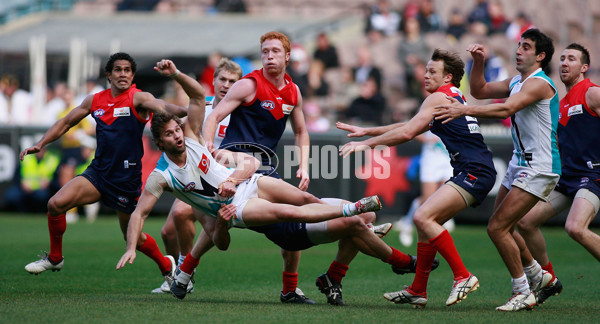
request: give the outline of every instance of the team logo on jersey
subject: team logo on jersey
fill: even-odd
[[[575,105],[569,108],[568,111],[568,116],[576,115],[584,113],[583,112],[583,107],[580,103],[579,105]]]
[[[223,138],[225,137],[226,130],[227,126],[225,125],[218,125],[218,129],[217,136]]]
[[[189,192],[195,189],[195,185],[196,186],[194,182],[191,182],[189,183],[185,186],[184,187],[182,191],[185,192]]]
[[[131,107],[121,107],[119,108],[114,108],[113,113],[113,117],[120,117],[129,116],[131,115],[130,108]]]
[[[478,179],[477,177],[472,175],[473,174],[468,173],[466,177],[464,178],[463,182],[471,187],[474,187]]]
[[[103,116],[105,112],[103,109],[99,109],[93,112],[94,116],[94,117],[99,118]]]
[[[284,114],[288,115],[292,112],[295,107],[295,106],[284,104],[282,104],[282,110]]]
[[[268,100],[261,102],[261,107],[264,109],[269,110],[269,111],[274,109],[275,108],[275,104],[271,101]]]
[[[521,178],[527,178],[528,176],[529,175],[525,172],[522,172],[518,174],[518,177]]]
[[[129,199],[123,196],[118,196],[118,199],[121,203],[126,204],[129,202]]]
[[[203,152],[202,158],[198,166],[199,169],[205,174],[207,174],[210,166],[210,161],[208,157]]]
[[[582,186],[586,185],[589,181],[590,179],[587,177],[582,177],[580,180],[580,186]]]

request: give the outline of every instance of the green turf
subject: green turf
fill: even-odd
[[[48,272],[35,276],[28,274],[22,267],[35,259],[40,250],[50,248],[45,217],[6,215],[0,217],[0,323],[107,323],[171,322],[229,323],[236,321],[244,323],[389,323],[407,322],[418,323],[511,322],[518,323],[597,322],[600,314],[600,288],[599,263],[580,246],[569,238],[561,228],[544,228],[555,269],[565,288],[560,296],[550,298],[544,305],[529,312],[501,313],[493,310],[510,296],[510,277],[482,226],[458,226],[453,237],[468,269],[480,278],[481,288],[460,304],[450,307],[444,306],[452,280],[451,272],[444,260],[429,280],[429,303],[425,309],[416,310],[406,305],[395,305],[381,298],[384,292],[398,290],[412,281],[412,275],[398,276],[392,273],[388,265],[360,254],[351,265],[343,284],[346,307],[329,307],[314,285],[315,278],[327,269],[336,252],[336,244],[315,247],[303,252],[298,285],[310,297],[317,301],[317,305],[283,305],[278,301],[281,287],[281,259],[279,250],[262,236],[250,231],[234,229],[230,251],[211,251],[201,262],[196,275],[196,291],[181,301],[167,294],[158,295],[149,293],[163,282],[157,266],[140,252],[134,264],[116,272],[115,265],[124,251],[125,245],[115,217],[103,216],[94,224],[82,222],[68,226],[64,241],[65,267],[61,272]],[[146,229],[159,243],[163,218],[151,218],[146,225]],[[386,241],[399,249],[396,232],[392,231]],[[416,247],[401,250],[414,254]]]

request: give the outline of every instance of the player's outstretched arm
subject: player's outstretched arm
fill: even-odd
[[[231,240],[229,232],[230,224],[234,216],[235,216],[236,208],[234,205],[230,204],[228,205],[222,205],[218,212],[215,224],[215,227],[212,239],[213,242],[218,249],[223,250],[227,250],[230,244],[230,240]]]
[[[53,125],[34,146],[24,149],[20,154],[20,160],[22,161],[27,154],[35,154],[48,144],[56,140],[66,133],[70,128],[77,124],[90,113],[93,96],[90,95],[84,99],[81,105],[75,108],[64,117],[53,124]]]
[[[299,167],[296,173],[296,178],[300,179],[298,188],[303,191],[307,190],[310,182],[310,178],[308,172],[309,168],[308,165],[310,153],[310,139],[306,125],[302,108],[303,103],[301,93],[296,85],[298,97],[297,107],[293,109],[290,118],[291,125],[294,133],[296,146],[299,148],[300,154],[300,162]]]
[[[224,149],[220,149],[213,152],[213,154],[218,163],[219,163],[230,168],[235,168],[235,170],[230,177],[220,184],[218,188],[218,194],[223,197],[232,197],[236,191],[236,186],[252,176],[261,165],[260,161],[254,157],[248,154],[239,152],[232,152]]]
[[[472,96],[477,99],[505,98],[509,96],[510,92],[509,86],[510,78],[503,81],[491,82],[488,83],[485,79],[484,75],[485,61],[487,56],[487,52],[483,45],[478,44],[470,45],[467,50],[471,55],[473,59],[473,63],[470,75],[469,74],[470,91]]]
[[[374,136],[378,136],[383,134],[391,130],[404,125],[406,123],[396,123],[382,126],[372,127],[365,128],[340,122],[335,123],[337,128],[348,132],[347,137],[353,137]]]
[[[163,185],[158,183],[157,175],[153,172],[147,179],[146,186],[139,199],[136,208],[130,217],[129,223],[128,224],[126,238],[127,238],[126,251],[119,261],[116,267],[117,270],[123,267],[128,263],[132,264],[136,257],[136,248],[140,237],[142,233],[143,226],[146,219],[152,210],[164,190]]]

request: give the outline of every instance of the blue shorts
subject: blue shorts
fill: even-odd
[[[295,251],[304,250],[316,245],[309,240],[306,228],[306,223],[287,222],[283,223],[278,223],[269,225],[252,227],[248,227],[248,229],[264,234],[267,238],[283,249],[290,251]]]
[[[586,189],[590,191],[596,195],[596,196],[600,197],[600,176],[592,174],[584,175],[564,174],[560,177],[559,181],[554,190],[563,194],[571,198],[574,198],[577,192],[581,189]]]
[[[472,195],[477,201],[470,206],[475,207],[481,204],[493,187],[496,179],[495,173],[491,173],[480,170],[472,171],[474,170],[463,170],[448,180],[462,188]]]
[[[121,184],[117,185],[107,181],[106,177],[90,166],[84,171],[81,175],[91,182],[101,194],[101,202],[106,206],[113,209],[130,214],[134,211],[142,189],[142,183],[140,178],[138,181],[131,181],[125,184]]]

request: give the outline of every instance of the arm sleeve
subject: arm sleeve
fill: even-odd
[[[144,190],[146,190],[153,195],[158,198],[160,198],[164,191],[164,189],[163,185],[167,185],[165,180],[160,174],[156,172],[152,172],[147,178]]]

